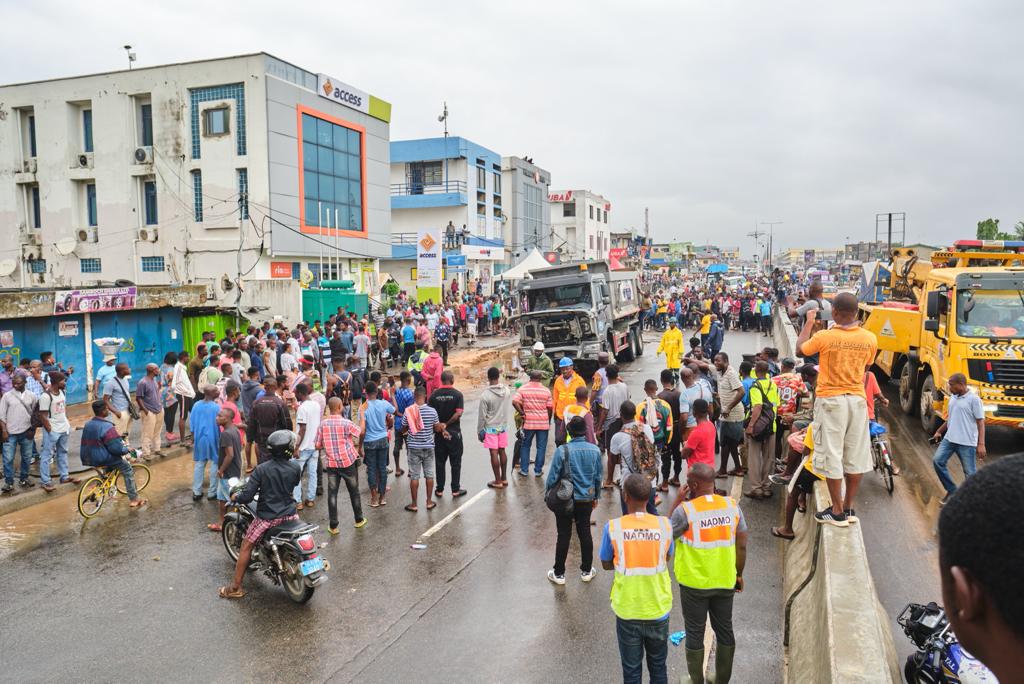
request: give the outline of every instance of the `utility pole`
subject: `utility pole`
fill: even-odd
[[[445,140],[444,151],[445,156],[444,161],[444,174],[445,192],[448,192],[448,185],[449,181],[448,170],[448,159],[450,155],[448,154],[447,141],[449,135],[447,123],[449,113],[446,101],[443,101],[443,113],[438,116],[438,121],[443,123],[444,127],[444,131],[443,135]]]
[[[783,221],[773,221],[771,222],[763,222],[759,225],[765,225],[769,226],[769,236],[767,260],[769,273],[772,268],[773,233],[774,225],[781,225]]]
[[[757,253],[760,247],[760,238],[765,234],[761,231],[759,231],[758,225],[755,221],[755,227],[753,232],[747,234],[748,237],[753,237],[755,242],[755,261],[758,255]]]

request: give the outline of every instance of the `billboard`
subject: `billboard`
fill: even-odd
[[[442,258],[441,227],[424,227],[419,229],[417,243],[417,298],[420,303],[429,300],[436,302],[441,302],[442,272]]]
[[[133,287],[77,290],[59,290],[55,292],[54,305],[54,315],[81,313],[90,313],[131,310],[135,309],[137,293],[137,287]]]

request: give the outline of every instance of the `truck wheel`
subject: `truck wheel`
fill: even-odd
[[[918,408],[920,397],[920,393],[916,385],[916,383],[912,382],[911,363],[909,360],[903,363],[899,375],[899,401],[900,407],[906,415],[913,415]]]
[[[642,328],[638,327],[633,329],[634,338],[635,346],[635,356],[639,357],[643,355],[644,346],[643,337],[643,333]]]
[[[936,431],[940,425],[941,419],[934,409],[932,402],[936,397],[936,390],[934,381],[930,373],[923,380],[920,396],[920,417],[922,428],[930,435]]]

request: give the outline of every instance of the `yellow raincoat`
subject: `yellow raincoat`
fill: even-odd
[[[683,336],[681,330],[677,327],[670,326],[662,336],[656,353],[664,353],[666,357],[666,367],[673,370],[680,368],[680,359],[683,346]]]

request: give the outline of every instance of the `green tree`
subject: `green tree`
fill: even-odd
[[[977,239],[990,240],[998,239],[997,236],[999,232],[999,219],[990,218],[983,221],[979,221],[977,224],[977,231],[976,235]]]
[[[977,231],[976,235],[977,239],[988,240],[1009,240],[1013,239],[1013,235],[999,230],[999,219],[990,218],[977,223]],[[1024,222],[1020,222],[1017,226],[1024,226]],[[1015,232],[1022,229],[1015,227]]]
[[[1014,227],[1014,231],[1017,239],[1024,240],[1024,221],[1018,221]]]

